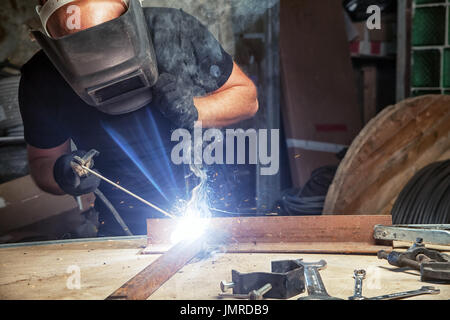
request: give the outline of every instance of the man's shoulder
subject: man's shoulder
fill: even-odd
[[[24,64],[21,69],[21,78],[19,96],[22,98],[26,97],[32,100],[39,99],[40,104],[44,105],[50,103],[55,104],[58,97],[67,93],[67,85],[59,73],[45,53],[41,49]],[[33,101],[33,108],[37,105],[36,101]]]
[[[144,14],[150,27],[157,28],[168,28],[170,29],[175,28],[179,29],[182,24],[189,23],[194,23],[198,25],[202,25],[199,20],[193,16],[187,13],[181,9],[162,7],[144,7]],[[179,30],[183,32],[183,29]]]
[[[46,69],[48,73],[49,67],[53,69],[53,66],[45,53],[41,50],[40,50],[32,56],[22,67],[21,70],[22,74],[30,72],[33,73],[44,70]]]
[[[62,79],[60,75],[50,60],[44,52],[41,50],[34,55],[22,66],[21,70],[22,78],[27,80],[26,81],[22,81],[23,85],[31,86],[35,86],[39,85],[41,88],[45,84],[52,86],[58,86]]]

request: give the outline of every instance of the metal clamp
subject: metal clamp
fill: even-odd
[[[396,225],[390,226],[376,225],[374,228],[374,238],[380,240],[405,241],[414,242],[418,238],[423,239],[423,242],[429,244],[446,245],[450,245],[450,225],[446,224],[436,224],[434,225]]]
[[[232,282],[221,281],[221,288],[222,292],[233,289],[233,295],[247,295],[254,290],[258,290],[268,284],[271,284],[271,290],[264,295],[265,298],[282,299],[288,299],[304,292],[305,290],[304,275],[304,267],[298,262],[302,260],[288,260],[284,261],[273,261],[271,265],[272,273],[265,273],[261,272],[251,273],[241,273],[235,270],[232,270]]]
[[[434,250],[427,249],[423,244],[423,240],[419,238],[412,247],[411,247],[405,252],[397,252],[395,251],[388,253],[383,250],[379,251],[377,255],[379,259],[385,259],[392,265],[398,267],[408,267],[420,271],[422,281],[433,280],[442,280],[440,281],[450,282],[450,257],[447,255]]]

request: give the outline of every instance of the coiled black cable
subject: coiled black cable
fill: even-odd
[[[314,170],[309,181],[305,185],[302,189],[292,189],[283,192],[282,197],[279,203],[282,213],[290,215],[322,215],[324,204],[328,190],[333,180],[337,170],[337,166],[326,166]]]
[[[408,183],[399,195],[391,212],[394,224],[446,224],[450,223],[450,160],[434,163],[420,170]]]

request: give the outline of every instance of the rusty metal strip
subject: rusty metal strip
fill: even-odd
[[[373,245],[378,244],[373,236],[375,225],[392,225],[392,221],[391,216],[371,216],[307,216],[263,217],[221,218],[215,218],[211,219],[211,229],[220,230],[230,238],[232,244],[273,243],[345,243],[349,242]],[[177,220],[161,219],[151,219],[147,221],[148,234],[148,245],[166,244],[170,242],[170,237],[177,224]]]
[[[163,255],[126,283],[107,298],[106,300],[146,300],[168,280],[197,255],[203,249],[205,238],[201,238],[196,240],[187,242],[183,242],[173,247]]]

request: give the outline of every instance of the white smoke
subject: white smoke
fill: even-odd
[[[208,178],[206,170],[202,169],[202,165],[195,164],[195,161],[191,161],[190,170],[200,181],[198,185],[194,189],[193,187],[191,198],[184,207],[181,212],[181,217],[175,230],[171,236],[171,241],[175,244],[181,241],[183,241],[195,239],[203,235],[207,228],[212,215],[208,203],[209,203],[207,189]],[[203,144],[203,140],[196,141],[193,143]],[[189,150],[189,154],[194,154],[191,150]],[[195,144],[190,147],[195,149]],[[196,147],[203,147],[201,145]]]
[[[259,19],[263,16],[268,9],[272,8],[279,3],[279,0],[180,0],[143,0],[144,7],[166,7],[180,9],[192,15],[205,25],[221,44],[229,54],[234,55],[235,47],[235,37],[249,28]]]

